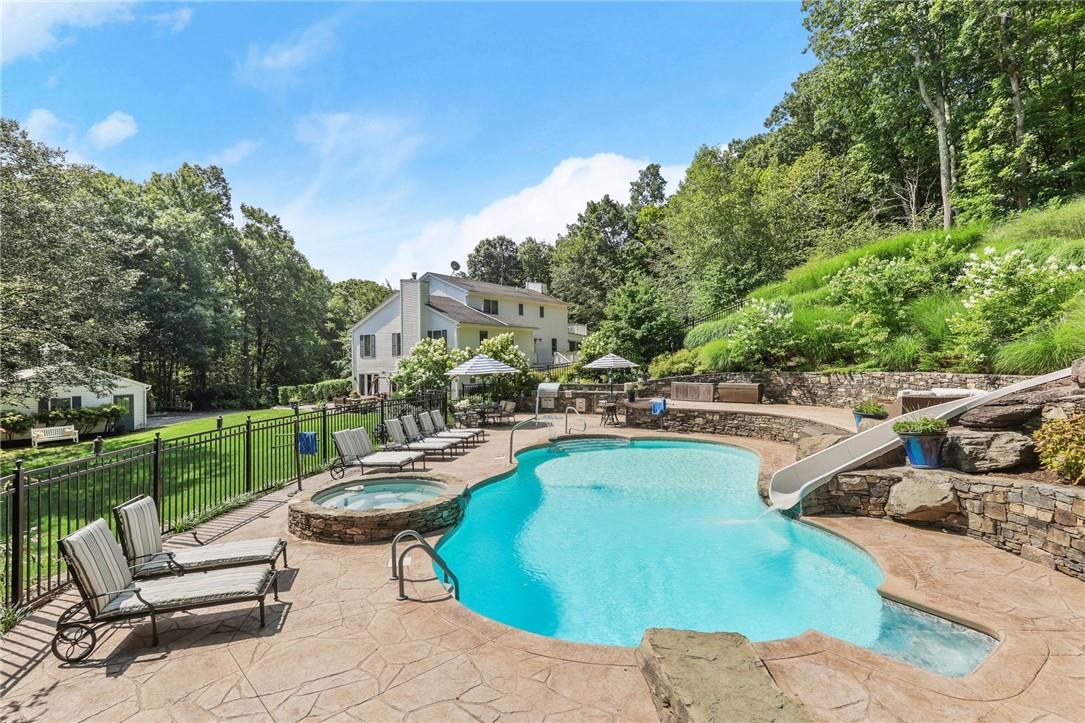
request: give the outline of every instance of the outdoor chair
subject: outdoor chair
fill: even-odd
[[[508,422],[510,423],[515,420],[516,406],[516,402],[509,400],[501,401],[497,411],[493,415],[498,423]]]
[[[451,449],[455,443],[446,439],[439,442],[429,442],[409,441],[399,419],[390,418],[385,421],[385,427],[392,441],[391,446],[395,448],[421,452],[428,454],[439,453],[443,459],[446,454],[452,455]]]
[[[367,432],[363,427],[333,432],[333,440],[338,456],[329,463],[328,470],[333,479],[339,479],[345,476],[348,467],[357,466],[363,475],[366,467],[375,468],[397,468],[401,471],[408,464],[415,470],[415,463],[421,460],[425,470],[425,456],[422,452],[399,451],[374,451]]]
[[[437,432],[456,431],[470,432],[478,439],[484,441],[486,434],[485,430],[481,428],[464,426],[455,430],[449,430],[442,415],[439,410],[431,410],[429,413],[430,417]]]
[[[441,437],[430,435],[423,435],[413,415],[406,415],[400,418],[400,419],[409,440],[417,442],[431,442],[435,443],[446,442],[451,442],[454,450],[457,446],[466,449],[467,440],[461,437]]]
[[[454,431],[450,430],[438,430],[429,412],[421,412],[418,418],[424,433],[426,437],[432,437],[445,439],[458,440],[464,443],[471,443],[473,444],[477,442],[477,436],[474,432],[465,430]]]
[[[122,549],[135,578],[140,579],[164,575],[252,565],[270,565],[274,570],[276,561],[281,555],[284,567],[287,566],[287,541],[277,537],[261,538],[206,545],[193,535],[199,546],[164,552],[158,512],[154,499],[146,495],[140,495],[113,508]]]
[[[152,628],[152,645],[159,645],[157,623],[158,616],[168,613],[252,601],[259,602],[261,628],[265,625],[265,596],[271,589],[278,600],[276,571],[269,566],[252,566],[135,581],[121,549],[104,521],[100,518],[58,541],[58,546],[82,600],[63,612],[57,622],[51,648],[56,657],[67,662],[80,662],[92,653],[97,643],[97,629],[120,621],[150,617]]]

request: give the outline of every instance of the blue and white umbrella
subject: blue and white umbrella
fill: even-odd
[[[509,365],[482,354],[479,354],[451,370],[446,372],[446,376],[479,376],[497,374],[517,373],[519,370]]]
[[[613,370],[620,369],[630,369],[638,367],[639,365],[631,361],[612,353],[609,353],[604,356],[597,359],[585,365],[583,368],[597,370],[608,370],[609,392],[610,397],[613,398]]]

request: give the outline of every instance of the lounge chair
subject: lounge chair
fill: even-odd
[[[484,429],[480,428],[466,427],[458,428],[454,430],[449,430],[442,415],[439,410],[430,410],[429,415],[437,433],[450,431],[461,432],[469,432],[473,434],[476,439],[484,441],[486,433]]]
[[[151,497],[140,495],[113,508],[122,549],[135,579],[140,579],[168,574],[194,572],[223,568],[265,564],[275,568],[276,561],[281,555],[285,568],[287,541],[277,537],[262,538],[206,545],[193,534],[200,546],[164,551],[157,507]]]
[[[466,449],[467,440],[461,437],[441,437],[430,435],[423,435],[413,415],[406,415],[400,418],[400,419],[409,440],[415,442],[451,442],[454,448],[458,446]]]
[[[439,453],[443,458],[447,452],[450,456],[455,442],[447,440],[436,442],[409,441],[399,419],[391,418],[385,420],[385,427],[392,441],[390,445],[395,448],[422,452],[426,454]]]
[[[367,431],[363,428],[345,430],[333,433],[333,441],[339,456],[328,464],[328,470],[334,479],[343,478],[348,467],[357,466],[363,475],[366,467],[377,468],[397,468],[401,471],[408,463],[414,471],[416,462],[421,461],[425,470],[425,453],[406,451],[375,451],[371,443]]]
[[[158,645],[157,616],[167,613],[251,601],[259,602],[261,628],[265,623],[265,596],[272,589],[277,600],[276,572],[269,565],[251,566],[135,581],[120,546],[113,537],[104,521],[100,518],[58,541],[58,546],[81,598],[80,602],[68,608],[58,619],[51,647],[55,656],[67,662],[81,661],[93,652],[97,641],[96,629],[116,622],[149,616],[152,624],[152,645]]]
[[[457,431],[447,430],[441,431],[437,430],[429,412],[422,412],[418,418],[424,433],[426,437],[432,437],[455,440],[473,444],[477,442],[477,436],[472,432],[464,430]]]

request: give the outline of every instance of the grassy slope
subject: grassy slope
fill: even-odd
[[[11,447],[0,450],[0,474],[8,474],[13,470],[16,459],[24,459],[24,468],[37,468],[87,457],[93,454],[93,436],[77,444],[53,444],[34,449],[28,446]],[[150,428],[102,439],[105,452],[153,441],[156,433],[160,433],[163,439],[172,439],[192,434],[214,430],[217,424],[216,417],[208,417],[155,428]],[[261,409],[223,415],[223,426],[227,427],[244,423],[246,417],[251,416],[254,421],[288,415],[292,413],[289,409]]]
[[[832,257],[816,258],[789,271],[781,281],[765,285],[751,292],[750,297],[789,302],[795,313],[796,328],[809,332],[814,329],[819,319],[838,320],[849,312],[827,305],[828,277],[870,255],[886,258],[903,256],[917,243],[934,238],[944,244],[948,255],[960,257],[989,246],[1001,251],[1020,248],[1037,261],[1053,257],[1064,263],[1085,264],[1085,198],[1059,208],[1032,212],[994,228],[977,225],[959,227],[948,232],[940,230],[896,235]],[[1079,332],[1085,322],[1085,304],[1072,305],[1061,328],[1043,338],[1019,340],[1008,345],[998,363],[1007,371],[1038,371],[1067,347],[1078,344]],[[920,323],[926,336],[936,339],[946,332],[945,317],[952,314],[959,302],[947,293],[939,299],[925,298],[919,308],[911,310]],[[695,348],[727,336],[734,324],[733,316],[700,325],[686,334],[685,347]],[[921,340],[903,335],[890,341],[900,353],[897,368],[911,367],[909,353]],[[832,339],[818,339],[818,334],[804,334],[816,348],[811,356],[825,359],[824,367],[831,366]],[[897,356],[887,349],[886,362]]]

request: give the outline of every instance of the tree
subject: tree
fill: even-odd
[[[524,390],[536,381],[530,370],[530,364],[524,353],[516,343],[513,333],[509,332],[490,337],[482,341],[477,352],[509,365],[518,370],[516,374],[492,375],[490,385],[495,397],[510,399],[518,399]],[[466,359],[474,355],[467,349],[463,354]]]
[[[628,358],[644,365],[660,354],[670,350],[682,331],[681,324],[668,307],[663,289],[645,276],[628,281],[612,293],[606,311],[607,318],[602,327]]]
[[[389,285],[361,279],[349,279],[331,283],[326,314],[325,326],[331,359],[331,368],[342,377],[348,377],[350,373],[351,340],[349,330],[352,325],[363,318],[394,293]]]
[[[399,392],[409,395],[432,389],[444,389],[449,381],[445,374],[456,366],[469,358],[469,350],[447,347],[444,339],[424,338],[415,345],[409,354],[401,358],[397,365],[396,373],[391,377]]]
[[[467,263],[469,277],[476,280],[512,286],[520,286],[523,282],[523,269],[519,258],[516,244],[508,237],[502,235],[490,238],[482,239],[468,256]]]
[[[528,237],[517,247],[517,255],[523,274],[523,280],[537,282],[549,285],[551,281],[551,261],[553,246]]]
[[[0,277],[0,387],[4,401],[22,401],[47,396],[58,386],[84,385],[101,392],[109,388],[109,371],[123,355],[139,327],[138,320],[128,314],[129,296],[138,275],[126,269],[124,259],[132,244],[123,223],[110,216],[100,188],[102,180],[91,167],[67,165],[62,152],[31,140],[14,120],[0,120],[0,211],[3,217],[3,272]],[[32,376],[18,375],[19,370],[36,368]]]
[[[590,201],[577,219],[556,242],[551,264],[552,282],[555,295],[570,303],[570,320],[596,327],[603,319],[609,291],[622,283],[624,273],[622,251],[629,237],[629,230],[626,209],[608,196],[598,201]]]

